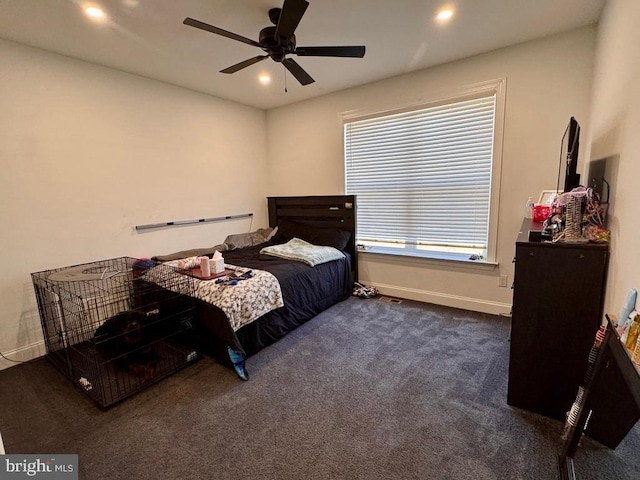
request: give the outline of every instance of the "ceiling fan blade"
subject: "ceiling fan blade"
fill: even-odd
[[[304,86],[314,82],[315,80],[296,62],[292,58],[287,58],[282,61],[282,63],[297,80]]]
[[[226,68],[220,71],[220,73],[224,73],[231,74],[236,72],[242,69],[268,58],[268,55],[261,56],[257,56],[244,61]]]
[[[287,45],[293,35],[309,4],[306,0],[285,0],[280,15],[280,17],[276,26],[275,37],[281,45]]]
[[[253,40],[219,28],[194,19],[188,17],[184,19],[183,24],[190,26],[213,33],[257,47],[262,47],[259,43]]]
[[[365,54],[365,46],[318,46],[306,47],[297,47],[293,53],[300,56],[316,56],[339,57],[345,57],[362,58]]]

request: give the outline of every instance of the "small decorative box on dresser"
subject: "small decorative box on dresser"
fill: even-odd
[[[529,231],[541,231],[543,224],[527,219],[523,222],[516,244],[514,287],[507,404],[560,420],[564,419],[575,398],[577,390],[583,379],[593,338],[603,319],[603,305],[608,257],[608,245],[588,243],[554,243],[529,241]]]

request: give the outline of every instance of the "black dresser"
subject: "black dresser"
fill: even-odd
[[[603,306],[608,257],[608,245],[585,243],[549,243],[529,241],[529,230],[542,231],[542,224],[526,219],[523,223],[516,244],[514,286],[507,404],[560,420],[564,419],[574,400],[579,386],[583,380],[589,354],[595,334],[603,320]]]

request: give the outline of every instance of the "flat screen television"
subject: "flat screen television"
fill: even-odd
[[[561,149],[559,165],[557,189],[558,193],[568,192],[580,185],[580,176],[577,172],[579,145],[580,126],[574,117],[571,117],[563,135],[561,145]]]

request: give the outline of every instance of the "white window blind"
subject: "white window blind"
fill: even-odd
[[[418,251],[442,251],[485,254],[489,235],[489,219],[496,97],[491,95],[431,107],[344,122],[346,193],[357,195],[358,242],[366,245]]]

